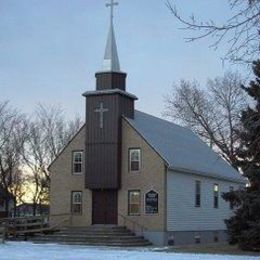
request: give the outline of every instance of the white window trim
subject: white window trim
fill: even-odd
[[[141,170],[141,155],[142,157],[141,152],[142,154],[141,149],[142,148],[129,148],[129,152],[128,156],[129,156],[128,160],[129,166],[129,171],[133,173],[136,172],[140,172]],[[138,151],[139,153],[139,160],[137,161],[138,160],[133,160],[132,162],[131,157],[131,153],[135,151]],[[131,163],[133,162],[137,162],[139,163],[139,169],[137,170],[132,170],[131,167]]]
[[[72,194],[73,195],[72,198],[73,196],[72,202],[74,205],[77,204],[82,204],[82,192],[80,191],[73,191]],[[81,201],[79,202],[75,201],[74,199],[79,193],[80,195],[80,197]]]
[[[82,202],[83,198],[83,194],[82,191],[72,191],[71,198],[72,196],[71,206],[72,208],[73,209],[73,205],[81,205],[81,212],[75,212],[72,210],[71,214],[72,213],[74,215],[81,215],[82,213],[83,208],[82,210],[83,203]],[[76,194],[80,194],[81,201],[79,202],[75,201],[74,198],[78,195]]]
[[[141,190],[128,190],[128,216],[139,216],[141,215],[142,207],[142,201],[141,197],[142,195]],[[130,209],[129,211],[130,207],[131,203],[130,204],[131,198],[130,193],[132,192],[139,192],[140,199],[139,212],[140,213],[130,213]]]
[[[73,156],[72,161],[72,174],[75,175],[82,175],[83,171],[82,172],[83,160],[83,151],[72,151],[72,158]],[[81,164],[81,172],[75,172],[74,169],[74,164],[78,163],[77,164],[81,163],[79,164]],[[81,155],[81,162],[76,162],[75,161],[75,155],[78,153],[82,154]]]

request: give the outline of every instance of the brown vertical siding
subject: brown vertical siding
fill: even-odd
[[[126,87],[126,78],[127,74],[126,73],[110,72],[99,72],[101,73],[96,73],[96,90],[115,89],[120,89],[124,91],[125,91]]]
[[[86,187],[92,189],[116,189],[120,187],[121,157],[121,140],[122,136],[121,129],[121,121],[122,115],[133,118],[134,114],[134,100],[118,93],[114,93],[112,94],[107,94],[87,96],[86,105],[86,181]],[[99,107],[101,102],[108,111],[104,113],[104,123],[103,128],[100,128],[99,123],[99,114],[93,111]]]

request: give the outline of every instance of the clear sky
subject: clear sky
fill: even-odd
[[[100,70],[104,53],[109,21],[109,11],[105,6],[105,0],[0,0],[0,100],[9,100],[12,105],[22,111],[29,113],[34,109],[37,103],[49,105],[57,104],[63,107],[68,116],[72,116],[77,113],[84,116],[84,98],[80,95],[85,91],[95,89],[95,72]],[[120,5],[115,9],[115,29],[121,69],[128,73],[127,90],[139,97],[135,108],[161,117],[163,109],[163,98],[171,89],[173,82],[177,82],[181,79],[197,79],[204,84],[208,77],[212,78],[222,74],[231,67],[227,64],[223,67],[220,57],[225,51],[225,45],[217,51],[208,48],[210,41],[205,39],[194,43],[185,43],[183,31],[177,30],[180,26],[165,5],[165,0],[119,0]],[[227,0],[179,0],[175,1],[181,12],[187,15],[193,13],[201,18],[223,21],[228,15],[228,10]]]

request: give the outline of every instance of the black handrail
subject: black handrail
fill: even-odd
[[[125,216],[119,213],[118,212],[118,216],[122,218],[123,218],[124,222],[124,226],[126,225],[126,221],[131,223],[133,226],[133,231],[136,232],[136,227],[137,225],[140,229],[142,237],[143,236],[143,232],[146,230],[148,230],[148,228],[141,224],[135,221],[131,220]]]

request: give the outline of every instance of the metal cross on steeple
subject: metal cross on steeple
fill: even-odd
[[[110,3],[106,3],[106,7],[110,7],[110,12],[111,10],[110,17],[110,21],[112,24],[113,20],[114,8],[114,6],[116,6],[120,4],[118,2],[114,2],[114,0],[110,0],[111,2]]]
[[[106,7],[108,7],[111,9],[110,18],[110,27],[107,40],[105,53],[103,62],[102,71],[109,72],[107,71],[114,72],[120,72],[120,65],[117,51],[117,47],[115,37],[113,21],[114,7],[120,4],[114,0],[110,0],[110,3],[106,3]]]

